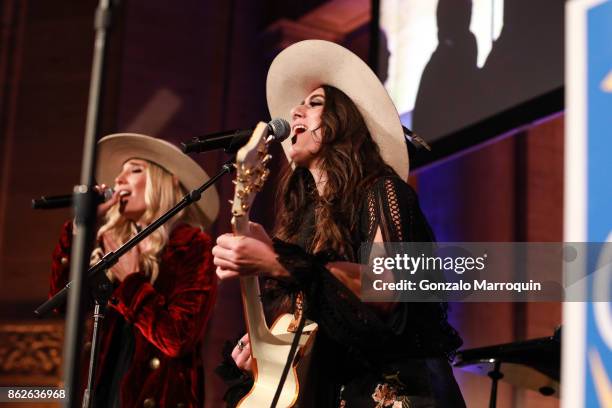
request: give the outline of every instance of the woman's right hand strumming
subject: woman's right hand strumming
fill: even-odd
[[[243,371],[247,372],[252,374],[252,362],[250,345],[248,332],[240,339],[232,351],[231,355],[237,367]]]

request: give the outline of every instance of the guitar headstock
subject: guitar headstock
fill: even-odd
[[[238,152],[236,156],[236,165],[235,192],[232,207],[233,222],[236,233],[244,233],[244,231],[240,231],[240,225],[245,223],[248,227],[248,215],[252,204],[256,195],[262,188],[269,174],[269,170],[266,166],[272,156],[268,154],[268,131],[266,123],[260,122],[255,128],[251,137],[248,142]]]

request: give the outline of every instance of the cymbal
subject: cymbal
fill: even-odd
[[[560,342],[558,336],[541,338],[459,351],[453,365],[463,370],[479,375],[491,377],[496,368],[495,364],[499,364],[498,370],[500,379],[513,385],[523,388],[530,389],[545,395],[559,398],[560,370]]]

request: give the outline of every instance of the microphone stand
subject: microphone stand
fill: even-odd
[[[81,171],[80,185],[74,187],[75,223],[78,232],[75,237],[73,245],[73,255],[71,263],[70,274],[73,284],[74,290],[69,300],[66,319],[66,332],[63,355],[64,359],[64,382],[66,389],[66,398],[62,406],[73,408],[77,406],[77,401],[80,389],[81,345],[80,337],[83,330],[84,323],[83,319],[85,306],[83,291],[83,272],[87,269],[95,235],[96,209],[96,198],[97,194],[93,188],[94,184],[94,173],[96,161],[96,141],[100,131],[99,125],[100,113],[99,105],[102,99],[102,89],[104,66],[107,48],[106,38],[111,22],[111,0],[99,0],[94,21],[94,25],[96,34],[95,38],[94,49],[83,150],[83,159]]]
[[[84,392],[82,404],[82,408],[88,408],[93,407],[94,395],[94,383],[99,351],[99,333],[102,328],[102,323],[107,306],[108,301],[112,293],[112,284],[108,279],[104,279],[94,291],[94,301],[95,303],[93,317],[93,326],[88,373],[87,387]]]
[[[109,252],[87,271],[85,282],[96,282],[95,289],[94,331],[92,335],[92,341],[88,379],[88,385],[84,395],[82,407],[90,407],[93,400],[93,382],[97,359],[99,334],[98,334],[104,314],[105,309],[112,287],[103,272],[116,264],[119,258],[186,207],[199,200],[203,192],[211,186],[225,174],[230,174],[234,169],[234,158],[223,164],[220,171],[201,186],[187,194],[173,207],[114,251]],[[41,317],[65,303],[67,295],[71,292],[74,285],[74,280],[37,308],[34,312],[36,316]]]

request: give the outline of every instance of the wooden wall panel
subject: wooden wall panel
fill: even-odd
[[[62,221],[70,217],[70,211],[32,211],[29,200],[38,196],[69,193],[78,181],[93,42],[92,19],[95,1],[50,2],[8,1],[24,13],[9,41],[18,41],[18,47],[10,57],[11,77],[7,79],[11,83],[10,98],[4,95],[2,133],[4,150],[2,154],[5,170],[2,175],[3,201],[0,230],[1,249],[0,254],[0,301],[9,303],[30,305],[45,299],[48,288],[49,259]],[[19,316],[30,315],[31,309],[9,311]],[[3,314],[10,312],[4,308]]]
[[[414,172],[418,182],[418,192],[421,204],[440,242],[510,242],[514,241],[515,224],[514,191],[515,159],[515,139],[510,135]],[[513,305],[509,303],[452,303],[449,315],[451,323],[460,333],[464,341],[463,349],[479,347],[513,341]],[[468,406],[487,406],[490,380],[454,369],[456,376]],[[501,382],[498,397],[500,406],[512,406],[513,388]]]
[[[510,242],[514,241],[551,242],[562,242],[563,162],[563,117],[558,115],[528,126],[458,155],[414,172],[422,206],[440,241],[450,242],[475,241]],[[479,347],[552,335],[555,328],[561,324],[561,305],[552,303],[479,303],[453,304],[450,314],[451,320],[464,338],[464,349]],[[524,407],[558,407],[559,400],[541,396],[534,392],[521,390],[501,383],[499,406]],[[489,396],[490,380],[455,370],[468,406],[486,406]]]

